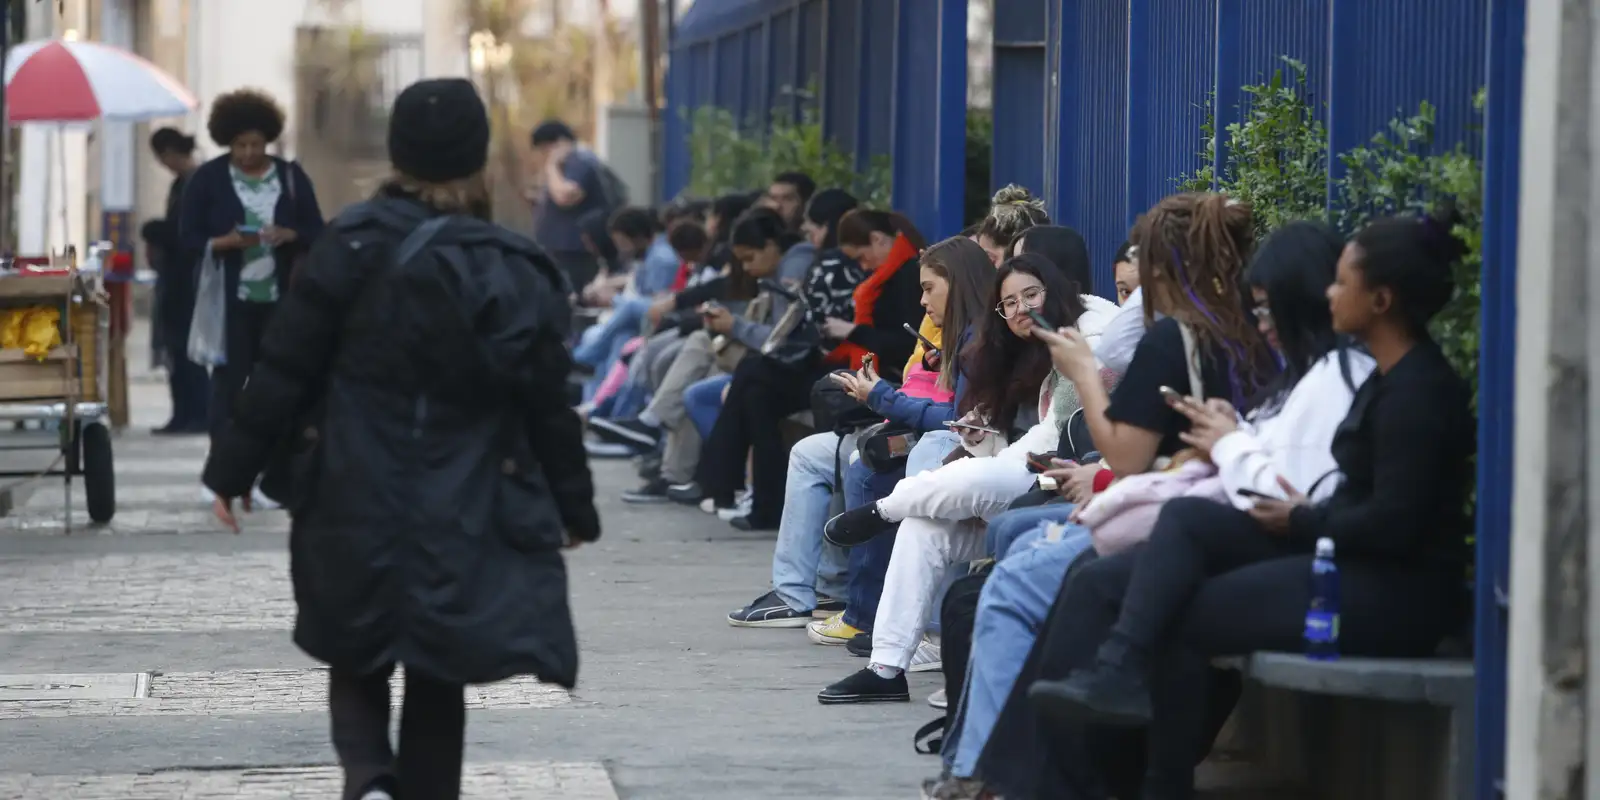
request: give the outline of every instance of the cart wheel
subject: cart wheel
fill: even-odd
[[[83,426],[81,432],[82,461],[85,490],[89,515],[93,522],[102,524],[111,521],[116,509],[114,468],[111,437],[108,428],[103,423],[92,423]]]

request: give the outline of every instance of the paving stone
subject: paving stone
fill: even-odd
[[[153,674],[146,698],[0,701],[0,720],[85,716],[156,716],[221,715],[324,712],[326,705],[328,672],[324,669],[254,670]],[[529,676],[492,684],[467,687],[466,698],[468,709],[540,709],[571,705],[570,695],[560,687],[540,683]],[[392,679],[391,698],[398,709],[404,694],[401,674]]]
[[[0,796],[12,800],[325,800],[339,796],[343,777],[336,767],[290,767],[230,770],[170,771],[140,774],[77,776],[45,775],[0,775]],[[468,764],[464,770],[463,797],[469,800],[531,800],[535,798],[560,798],[564,800],[616,800],[617,795],[604,765],[597,763]]]
[[[295,613],[286,552],[241,552],[227,555],[164,553],[112,554],[66,561],[23,558],[0,562],[0,623],[0,633],[35,632],[164,632],[291,629]]]

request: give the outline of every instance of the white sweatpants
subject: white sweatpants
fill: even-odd
[[[909,666],[948,566],[985,557],[984,521],[995,516],[1032,486],[1034,479],[1024,463],[1002,458],[969,458],[900,481],[890,496],[879,502],[880,513],[889,520],[901,520],[873,627],[872,663],[904,669]]]

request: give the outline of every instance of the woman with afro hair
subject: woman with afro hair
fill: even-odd
[[[310,179],[299,165],[268,153],[268,146],[282,135],[286,115],[274,99],[258,90],[242,89],[222,95],[213,102],[206,128],[212,140],[227,151],[196,169],[183,196],[178,232],[186,252],[206,253],[222,266],[226,290],[225,363],[213,367],[211,379],[210,430],[214,442],[228,419],[235,398],[257,360],[259,343],[280,297],[285,294],[294,264],[305,254],[325,225]]]

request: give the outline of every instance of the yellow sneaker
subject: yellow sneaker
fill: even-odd
[[[861,631],[843,621],[844,612],[839,612],[827,618],[811,622],[807,626],[807,637],[814,643],[821,645],[841,646],[846,644]]]

